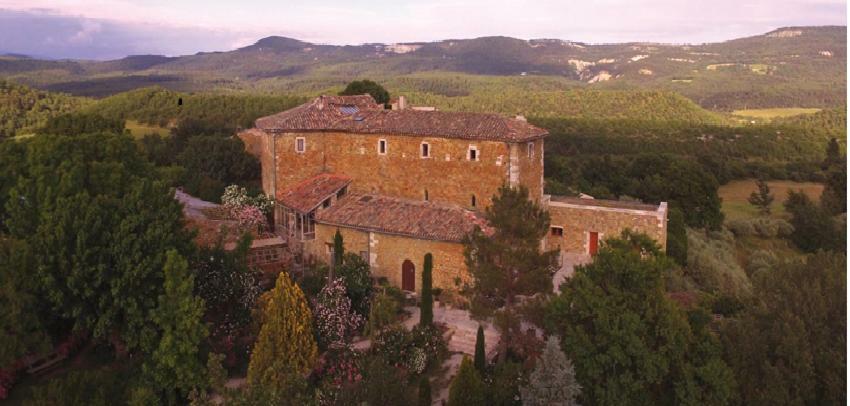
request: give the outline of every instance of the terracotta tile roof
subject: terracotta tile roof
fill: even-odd
[[[283,193],[282,197],[278,201],[279,204],[296,210],[302,213],[308,213],[320,205],[323,201],[336,193],[341,189],[351,183],[352,179],[344,175],[325,173],[306,179]]]
[[[654,211],[659,210],[659,205],[647,204],[639,202],[598,199],[589,199],[574,197],[560,196],[553,195],[549,198],[553,202],[557,202],[592,207],[599,207],[625,209],[635,210]]]
[[[295,108],[256,120],[256,128],[273,132],[337,131],[355,133],[382,134],[395,134],[415,136],[429,136],[478,140],[489,140],[519,142],[545,137],[549,132],[519,119],[507,118],[497,114],[481,113],[407,110],[387,110],[376,104],[369,95],[362,96],[322,96]]]
[[[327,209],[320,211],[316,217],[317,223],[355,228],[369,231],[400,235],[423,239],[454,242],[461,242],[466,235],[472,231],[476,225],[486,230],[490,229],[486,221],[475,213],[457,206],[444,205],[430,202],[401,199],[378,195],[349,194]]]

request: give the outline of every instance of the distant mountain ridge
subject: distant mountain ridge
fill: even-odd
[[[265,37],[251,45],[231,51],[202,53],[177,57],[138,55],[111,61],[54,61],[8,56],[0,57],[0,76],[45,89],[64,91],[79,95],[102,96],[138,87],[157,84],[183,91],[220,90],[283,90],[289,88],[321,88],[326,85],[334,86],[359,77],[383,79],[434,71],[478,75],[515,76],[551,76],[565,79],[579,86],[671,90],[685,95],[704,107],[721,110],[748,107],[795,105],[826,107],[843,103],[846,86],[846,26],[785,27],[761,35],[708,44],[668,44],[648,43],[594,44],[554,39],[525,40],[501,36],[467,39],[389,44],[365,44],[352,46],[317,44],[286,37]]]

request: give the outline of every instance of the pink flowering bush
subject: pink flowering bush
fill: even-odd
[[[259,208],[252,206],[241,206],[231,210],[231,215],[239,224],[242,228],[253,230],[260,230],[266,227],[266,217]]]
[[[314,303],[314,313],[315,323],[320,345],[326,348],[336,349],[348,346],[352,338],[363,322],[363,317],[351,310],[351,302],[346,293],[346,286],[340,277],[328,283],[321,291]]]

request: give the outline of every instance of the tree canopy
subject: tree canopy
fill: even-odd
[[[340,95],[355,95],[370,94],[378,104],[385,104],[389,103],[390,97],[389,92],[384,87],[377,83],[367,79],[350,82],[342,92],[340,92]]]

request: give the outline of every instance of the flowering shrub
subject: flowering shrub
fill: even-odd
[[[249,196],[246,189],[237,185],[231,185],[226,187],[224,193],[221,198],[222,203],[226,208],[231,209],[247,206],[252,206],[257,208],[265,215],[270,213],[274,203],[272,199],[263,194],[259,194],[253,197]]]
[[[353,388],[363,380],[358,354],[352,349],[348,347],[343,347],[338,349],[334,349],[327,352],[322,360],[322,364],[316,372],[321,378],[321,383],[317,391],[317,399],[320,405],[333,405],[341,403],[340,398],[345,396],[344,392],[348,389]]]
[[[392,326],[378,333],[373,342],[372,351],[382,357],[392,366],[403,368],[414,374],[420,374],[431,365],[436,364],[447,354],[447,347],[439,330],[434,327],[415,327],[410,333],[400,326]]]
[[[265,227],[267,223],[266,221],[266,217],[259,208],[252,206],[241,206],[231,210],[231,216],[238,222],[240,226],[246,229],[259,230]]]
[[[354,334],[363,322],[363,317],[351,310],[351,300],[347,297],[344,283],[341,278],[336,278],[323,288],[314,304],[314,314],[316,327],[320,343],[327,348],[340,348],[348,345]]]

